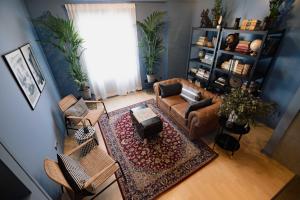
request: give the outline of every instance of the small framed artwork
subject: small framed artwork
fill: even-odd
[[[32,109],[34,109],[38,101],[41,94],[28,67],[20,50],[18,49],[16,50],[11,52],[3,56],[7,64],[15,78],[24,95],[29,103]]]
[[[33,52],[30,44],[23,45],[25,46],[20,47],[20,49],[25,60],[32,75],[38,87],[40,92],[42,92],[45,85],[45,80],[42,73],[41,72],[39,65],[33,54]]]

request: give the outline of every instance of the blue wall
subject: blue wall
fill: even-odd
[[[58,151],[62,151],[62,145],[64,129],[62,118],[57,105],[60,98],[56,86],[51,73],[48,68],[48,64],[42,51],[39,45],[36,41],[35,33],[32,25],[30,21],[30,17],[22,0],[0,0],[0,55],[5,54],[29,42],[32,46],[36,57],[39,63],[46,80],[46,85],[40,98],[36,106],[35,110],[32,110],[26,100],[4,61],[1,57],[0,62],[0,92],[1,96],[0,105],[0,125],[1,129],[0,138],[1,143],[5,146],[26,171],[38,181],[54,199],[59,193],[59,187],[46,176],[43,169],[43,160],[47,157],[55,159],[57,151],[54,148],[55,143],[58,142]]]

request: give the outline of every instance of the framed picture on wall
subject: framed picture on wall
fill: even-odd
[[[36,59],[35,58],[30,44],[23,45],[25,46],[20,47],[20,49],[25,60],[32,75],[38,87],[41,93],[45,85],[45,80],[42,73],[41,72],[39,65]]]
[[[11,52],[3,56],[6,62],[17,82],[23,93],[30,105],[32,109],[34,109],[38,101],[41,94],[35,81],[28,67],[20,50],[18,49],[16,50]]]

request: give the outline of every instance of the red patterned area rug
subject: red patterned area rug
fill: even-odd
[[[122,178],[118,180],[124,199],[142,200],[152,199],[184,179],[217,157],[217,154],[203,142],[192,142],[184,135],[183,131],[173,123],[171,119],[164,115],[156,105],[154,99],[123,108],[109,113],[110,119],[106,119],[106,115],[102,115],[100,121],[102,133],[108,150],[111,156],[118,160],[124,172],[127,181],[126,183]],[[163,122],[163,130],[160,136],[145,143],[138,135],[133,127],[129,111],[132,108],[144,104],[151,108],[159,116]]]

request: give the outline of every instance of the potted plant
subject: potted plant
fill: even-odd
[[[254,123],[257,117],[264,117],[269,115],[274,110],[275,106],[273,103],[264,102],[261,98],[253,96],[251,92],[247,89],[237,88],[238,89],[233,89],[230,93],[224,96],[223,101],[220,107],[219,113],[218,113],[221,118],[225,119],[234,124],[238,126],[247,126]]]
[[[218,23],[219,20],[222,14],[222,0],[215,0],[214,8],[211,11],[211,12],[213,16],[213,21],[212,19],[213,27],[217,27]]]
[[[138,26],[142,32],[142,38],[140,42],[140,46],[142,47],[143,51],[143,55],[147,73],[147,80],[149,83],[154,82],[156,78],[155,77],[154,67],[159,63],[161,56],[164,50],[163,41],[161,37],[161,32],[163,28],[164,24],[163,19],[166,13],[164,12],[155,11],[143,21],[137,21]]]
[[[283,0],[270,0],[269,5],[269,15],[264,19],[263,30],[266,30],[274,28],[274,26],[277,20],[280,15],[280,7],[283,2]]]
[[[34,20],[34,24],[41,27],[46,30],[52,33],[52,37],[47,40],[42,42],[50,44],[62,52],[65,58],[69,65],[70,70],[70,74],[77,85],[81,93],[83,98],[87,99],[91,98],[90,88],[87,84],[88,80],[87,74],[82,70],[80,63],[80,57],[83,51],[82,44],[83,40],[75,29],[74,25],[72,20],[68,20],[62,19],[58,17],[53,16],[49,11],[43,16]]]

